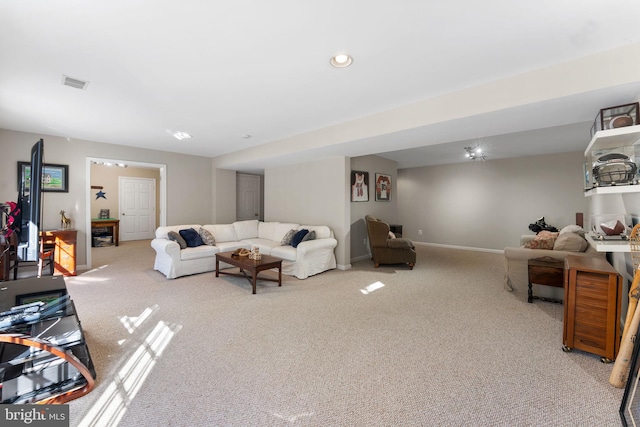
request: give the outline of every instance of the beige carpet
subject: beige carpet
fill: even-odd
[[[578,351],[562,352],[562,305],[542,302],[527,304],[523,297],[503,290],[503,255],[419,246],[417,267],[412,271],[404,267],[374,267],[369,260],[357,262],[350,271],[331,271],[303,280],[286,276],[282,288],[271,282],[259,282],[257,294],[252,296],[247,279],[226,276],[215,279],[215,272],[170,280],[152,269],[154,254],[147,241],[122,243],[119,247],[93,248],[94,269],[66,281],[85,330],[98,375],[98,387],[91,394],[70,403],[72,426],[425,426],[619,426],[618,410],[623,392],[607,384],[612,365],[601,364],[598,356]]]

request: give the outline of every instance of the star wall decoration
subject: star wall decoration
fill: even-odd
[[[104,193],[101,189],[100,191],[96,193],[96,200],[100,198],[104,198],[106,201],[106,193]]]

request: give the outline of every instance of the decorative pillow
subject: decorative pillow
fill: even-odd
[[[291,246],[295,248],[300,244],[302,240],[309,232],[306,228],[301,230],[297,231],[294,235],[291,241]]]
[[[185,249],[187,246],[187,244],[185,240],[181,235],[174,231],[169,231],[167,234],[168,239],[174,241],[178,243],[181,249]]]
[[[557,250],[575,252],[584,252],[588,247],[589,243],[580,234],[576,233],[561,233],[557,238],[552,249]]]
[[[311,231],[305,235],[302,239],[301,242],[312,240],[315,240],[316,236],[316,235],[315,231]]]
[[[396,236],[393,232],[389,231],[388,237],[391,239],[395,239],[396,237]]]
[[[577,225],[568,225],[566,226],[560,230],[559,234],[561,235],[565,233],[576,233],[582,235],[586,234],[584,230],[581,226]]]
[[[296,232],[296,230],[292,229],[285,234],[281,241],[281,246],[284,246],[291,245],[291,243],[292,239]]]
[[[554,247],[555,240],[558,236],[559,232],[552,232],[544,230],[538,233],[534,239],[526,243],[524,247],[532,249],[547,249],[551,250],[555,248]]]
[[[187,247],[195,247],[203,245],[204,243],[202,239],[196,230],[192,228],[188,229],[180,230],[179,233],[183,238],[186,241]]]
[[[215,245],[215,239],[213,235],[207,230],[202,227],[200,227],[198,231],[198,233],[200,236],[204,244],[212,246]]]

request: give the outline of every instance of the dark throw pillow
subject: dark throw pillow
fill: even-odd
[[[302,240],[309,232],[306,228],[301,230],[297,231],[294,235],[291,241],[291,246],[295,248],[300,244]]]
[[[180,230],[179,233],[184,239],[186,241],[187,247],[195,247],[203,245],[204,243],[202,239],[196,230],[192,228],[188,229]]]
[[[185,240],[181,235],[174,231],[171,231],[167,233],[168,239],[174,241],[178,243],[180,247],[180,249],[183,249],[187,247],[187,244]]]

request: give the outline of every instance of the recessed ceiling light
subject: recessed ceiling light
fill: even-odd
[[[177,131],[172,133],[172,134],[176,139],[181,140],[188,139],[192,138],[192,135],[191,135],[186,132],[180,131]]]
[[[353,59],[350,55],[346,54],[338,54],[334,56],[333,56],[330,61],[331,65],[338,68],[342,68],[347,67],[352,64],[353,60]]]

